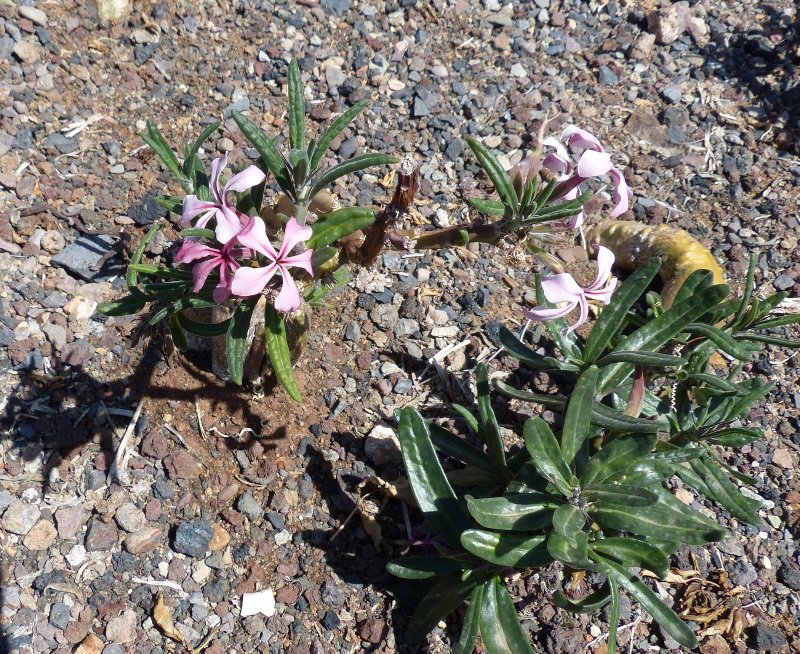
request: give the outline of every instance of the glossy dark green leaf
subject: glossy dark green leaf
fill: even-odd
[[[760,502],[742,495],[739,489],[720,468],[717,464],[706,457],[699,457],[691,461],[692,470],[701,477],[712,494],[710,498],[715,500],[737,518],[752,525],[759,525],[761,521],[757,513],[760,506]]]
[[[478,498],[469,498],[468,503],[468,509],[473,518],[482,526],[491,529],[525,531],[533,531],[547,526],[551,523],[553,511],[561,505],[560,498],[542,492],[526,492],[506,495],[500,497]]]
[[[468,408],[454,402],[451,406],[465,421],[470,430],[477,436],[479,436],[480,428],[478,420]]]
[[[590,570],[594,568],[588,557],[588,535],[584,532],[579,532],[569,537],[553,532],[547,538],[547,548],[548,552],[552,558],[576,569],[585,569]]]
[[[555,179],[551,179],[543,189],[538,192],[535,199],[536,211],[537,215],[541,211],[554,193],[558,185],[558,181]]]
[[[157,203],[166,210],[176,215],[181,215],[184,197],[180,196],[174,196],[160,195],[155,198]]]
[[[503,203],[499,201],[470,197],[466,199],[470,205],[483,214],[494,216],[504,216],[505,212],[505,207]]]
[[[353,157],[337,165],[321,174],[316,180],[308,193],[308,197],[312,198],[320,191],[328,187],[336,180],[344,176],[370,167],[386,165],[397,163],[397,159],[391,156],[377,153],[369,153]]]
[[[470,527],[471,520],[458,500],[443,470],[430,437],[428,424],[414,407],[407,407],[401,410],[398,433],[406,471],[414,496],[430,527],[446,542],[457,549],[461,546],[461,533]]]
[[[502,475],[506,470],[505,450],[499,426],[491,404],[491,398],[487,367],[483,364],[478,364],[476,372],[477,394],[477,401],[479,413],[480,435],[486,444],[488,452],[495,465],[498,475]]]
[[[668,430],[669,425],[665,417],[659,419],[643,418],[636,418],[623,413],[599,403],[593,403],[591,422],[606,429],[619,432],[630,432],[655,433]]]
[[[588,486],[594,483],[601,483],[619,473],[631,468],[650,453],[658,440],[658,436],[652,433],[648,434],[635,433],[620,437],[607,444],[589,459],[581,478],[581,486]]]
[[[156,223],[151,226],[147,233],[137,245],[133,252],[129,263],[132,265],[139,264],[146,248],[160,230],[162,226],[160,223]],[[137,288],[138,284],[138,272],[129,266],[126,275],[126,284],[131,294],[137,297],[142,295],[141,291]]]
[[[723,300],[729,293],[729,287],[725,285],[715,285],[698,292],[692,299],[676,304],[662,314],[628,336],[616,347],[614,351],[655,351],[668,341],[682,332],[684,328],[700,316]],[[633,363],[618,363],[604,367],[601,371],[597,389],[613,389],[630,375],[633,369]]]
[[[555,394],[543,394],[515,388],[499,380],[493,380],[493,384],[496,389],[507,396],[518,399],[525,400],[541,404],[547,407],[559,410],[563,410],[566,403],[566,399],[563,395]]]
[[[470,553],[490,563],[506,567],[525,568],[546,566],[554,561],[547,551],[545,536],[531,536],[507,533],[500,533],[476,529],[467,529],[461,536],[461,545]]]
[[[629,363],[647,367],[678,367],[686,364],[686,360],[680,357],[671,355],[652,352],[646,352],[634,351],[630,352],[624,351],[615,351],[601,358],[597,362],[597,366],[602,367],[616,363]]]
[[[274,176],[281,188],[287,196],[293,199],[296,197],[296,190],[286,161],[270,138],[257,126],[238,111],[233,110],[231,115],[244,136],[258,152],[267,168]]]
[[[147,299],[140,296],[127,295],[116,300],[99,304],[96,310],[101,314],[109,316],[123,316],[136,314],[142,310],[147,303]]]
[[[528,637],[524,632],[519,622],[518,616],[512,600],[500,577],[496,577],[485,584],[483,591],[483,596],[480,609],[480,631],[484,647],[487,654],[535,654]]]
[[[706,438],[709,442],[719,445],[730,447],[741,447],[749,444],[761,438],[763,434],[760,430],[747,428],[729,428],[716,431]]]
[[[184,352],[188,349],[188,345],[185,333],[177,316],[177,314],[172,314],[169,318],[169,328],[173,343],[179,351]]]
[[[458,608],[478,584],[482,583],[483,579],[470,576],[466,579],[462,579],[459,573],[442,576],[440,581],[423,597],[413,615],[406,633],[406,639],[409,643],[414,644],[421,642],[430,631],[444,618]]]
[[[289,64],[288,73],[288,106],[289,128],[290,145],[292,149],[303,149],[305,145],[305,112],[303,90],[299,67],[297,60],[293,58]]]
[[[523,435],[526,446],[531,456],[531,460],[543,476],[550,480],[565,497],[572,497],[572,491],[576,484],[573,476],[563,456],[558,442],[548,424],[540,418],[534,417],[526,421],[523,428]]]
[[[413,580],[425,579],[459,571],[462,567],[456,560],[439,556],[408,556],[387,563],[386,568],[389,573],[399,578]]]
[[[726,423],[738,418],[744,417],[754,403],[766,396],[775,387],[775,383],[766,383],[759,379],[752,379],[738,385],[746,391],[728,405],[726,415],[716,420],[718,422]]]
[[[696,270],[690,274],[688,278],[684,281],[673,300],[673,304],[693,298],[696,293],[713,285],[713,275],[709,270]]]
[[[503,204],[512,211],[516,210],[518,203],[518,198],[510,178],[506,172],[497,160],[482,143],[472,137],[466,137],[467,144],[476,156],[478,162],[492,182]]]
[[[617,637],[620,609],[619,611],[620,604],[619,583],[614,575],[607,578],[610,591],[610,596],[609,627],[607,643],[608,649],[607,654],[617,654]]]
[[[315,171],[330,145],[333,141],[355,118],[370,102],[366,99],[358,102],[343,113],[331,123],[320,138],[313,150],[309,149],[310,155],[310,160],[309,167],[311,171]]]
[[[346,264],[341,266],[330,275],[330,279],[326,274],[324,280],[320,280],[305,294],[304,299],[306,303],[313,307],[326,307],[325,299],[334,294],[349,284],[352,278],[349,266]]]
[[[183,239],[192,238],[205,238],[213,240],[216,240],[216,235],[214,231],[209,229],[195,228],[182,229],[178,234],[178,236]]]
[[[169,145],[165,138],[153,121],[147,120],[147,131],[140,134],[141,138],[152,148],[179,182],[187,193],[191,193],[192,191],[190,180],[184,175],[176,154]]]
[[[624,504],[631,507],[650,507],[658,501],[658,496],[652,491],[646,488],[636,486],[629,484],[622,485],[593,483],[592,485],[583,488],[583,496],[588,502],[609,503],[617,503]]]
[[[465,439],[450,432],[446,429],[434,423],[429,423],[430,437],[435,448],[443,454],[454,458],[466,464],[480,469],[493,474],[496,470],[491,460],[485,452],[470,444]]]
[[[792,314],[790,315],[786,315],[757,323],[753,328],[760,329],[766,329],[792,325],[800,323],[800,314]],[[749,336],[748,332],[743,332],[743,336]]]
[[[553,371],[558,370],[576,372],[580,370],[579,366],[560,361],[555,358],[538,354],[533,350],[527,346],[514,334],[504,326],[500,326],[499,337],[501,343],[509,354],[532,367],[533,369],[543,371]]]
[[[587,521],[586,517],[582,511],[576,506],[569,504],[563,504],[555,510],[552,519],[552,524],[555,532],[566,538],[571,539],[576,534],[583,531]]]
[[[561,438],[561,449],[564,461],[570,466],[578,452],[591,432],[590,427],[594,403],[594,397],[599,371],[596,366],[590,366],[580,376],[569,398],[565,412]]]
[[[649,587],[636,575],[630,572],[623,566],[608,558],[603,557],[597,559],[609,576],[614,578],[620,585],[624,586],[633,599],[639,602],[646,611],[651,615],[664,631],[668,633],[680,644],[691,649],[697,647],[698,642],[693,632],[671,608],[667,607]]]
[[[485,587],[493,582],[491,580],[475,587],[470,598],[469,606],[465,615],[461,636],[453,648],[452,654],[473,654],[474,648],[479,631],[480,615]]]
[[[272,304],[267,303],[265,309],[265,336],[269,358],[277,379],[290,397],[297,402],[302,402],[301,394],[293,375],[291,357],[288,343],[285,319],[275,308]]]
[[[643,511],[638,508],[616,503],[597,502],[588,507],[589,515],[603,527],[626,531],[639,535],[653,537],[680,543],[699,545],[724,539],[728,532],[718,524],[682,503],[667,491],[659,487],[654,487],[649,489],[658,495],[658,502]]]
[[[226,351],[228,371],[233,381],[238,385],[243,384],[243,375],[244,361],[246,357],[247,334],[255,305],[257,301],[257,296],[241,303],[235,313],[231,316],[226,335]]]
[[[748,271],[746,277],[745,288],[734,318],[731,324],[734,327],[739,326],[742,322],[750,304],[754,288],[755,274],[757,266],[757,257],[755,253],[750,253]]]
[[[133,264],[128,265],[134,272],[150,275],[158,276],[173,280],[193,281],[193,276],[191,271],[165,267],[152,264],[145,264],[141,263]]]
[[[669,558],[661,549],[645,541],[626,537],[610,537],[592,542],[590,546],[592,551],[599,552],[607,557],[611,557],[627,567],[637,567],[649,570],[664,580],[669,570]]]
[[[190,179],[193,177],[191,169],[196,156],[197,156],[200,149],[205,142],[220,126],[220,122],[217,121],[208,125],[201,133],[187,152],[187,155],[184,160],[183,169],[185,175]]]
[[[738,341],[730,335],[714,326],[697,323],[692,323],[685,328],[684,331],[691,334],[698,334],[707,338],[716,344],[719,349],[729,355],[743,361],[749,361],[752,357],[752,353],[761,347],[749,345],[745,342]]]
[[[207,323],[193,320],[189,318],[183,313],[180,312],[175,314],[181,325],[188,332],[205,337],[211,337],[227,333],[231,320],[230,318],[217,323]]]
[[[568,201],[552,204],[543,208],[538,208],[530,217],[523,221],[523,224],[535,224],[559,220],[570,217],[580,213],[583,207],[591,200],[592,192],[586,192],[574,199]]]
[[[580,600],[573,600],[567,597],[561,590],[557,590],[553,593],[552,600],[556,606],[572,613],[592,613],[599,610],[608,603],[611,598],[609,585],[605,584],[602,588]]]
[[[796,340],[780,337],[757,334],[753,334],[749,332],[745,332],[743,336],[752,342],[770,344],[795,349],[800,348],[800,340]]]
[[[307,248],[314,249],[330,245],[338,240],[370,225],[375,221],[375,213],[370,209],[358,207],[346,207],[332,212],[318,219],[312,227],[312,237],[306,242]]]
[[[682,381],[690,383],[694,383],[704,385],[711,388],[733,394],[742,394],[739,387],[726,379],[709,373],[695,373],[686,376]]]

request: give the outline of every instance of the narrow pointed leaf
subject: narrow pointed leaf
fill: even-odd
[[[479,630],[480,616],[485,588],[492,581],[487,581],[482,585],[476,586],[472,593],[469,606],[467,610],[462,628],[462,632],[458,642],[454,647],[452,654],[473,654],[475,644]]]
[[[291,198],[295,198],[296,192],[287,163],[271,139],[258,127],[238,111],[233,110],[231,115],[242,133],[258,152],[263,162],[274,176],[283,191]]]
[[[560,498],[542,492],[527,492],[507,495],[501,497],[481,498],[469,498],[468,503],[468,509],[473,518],[482,526],[491,529],[523,531],[532,531],[546,527],[551,523],[553,511],[561,505]]]
[[[288,92],[290,143],[291,149],[303,149],[305,145],[305,111],[303,93],[303,89],[299,67],[297,60],[293,58],[289,64],[288,73]]]
[[[751,328],[764,329],[768,329],[800,323],[800,314],[795,314],[791,315],[787,315],[758,323]],[[748,332],[742,332],[741,336],[749,336]]]
[[[190,178],[193,178],[192,171],[193,163],[200,149],[205,142],[219,127],[220,123],[217,121],[207,126],[201,133],[188,151],[184,161],[183,169],[186,176]]]
[[[524,221],[525,224],[532,223],[536,224],[558,220],[570,217],[580,213],[582,209],[591,199],[593,194],[589,191],[576,198],[569,201],[558,203],[536,210],[531,217]]]
[[[518,198],[510,178],[506,172],[497,160],[482,143],[471,137],[467,137],[466,140],[470,148],[477,158],[478,162],[492,182],[503,204],[512,211],[516,210],[518,203]]]
[[[573,600],[569,598],[560,590],[555,591],[552,597],[553,602],[556,606],[572,613],[592,613],[599,610],[608,603],[611,598],[609,586],[606,584],[600,589],[580,600]]]
[[[677,367],[685,365],[687,361],[681,357],[660,353],[633,351],[631,352],[625,351],[611,353],[601,358],[597,362],[597,366],[601,367],[616,363],[630,363],[642,366],[655,367]]]
[[[405,467],[414,496],[430,527],[444,540],[453,547],[460,548],[462,532],[470,527],[471,520],[458,500],[442,468],[431,440],[428,425],[416,409],[407,407],[401,410],[398,433]]]
[[[663,551],[651,544],[638,539],[622,537],[610,537],[594,541],[590,546],[591,550],[613,558],[626,567],[636,567],[648,569],[662,579],[666,578],[669,568],[669,558]]]
[[[216,235],[213,230],[198,228],[189,228],[181,230],[178,234],[178,236],[183,239],[192,238],[203,238],[216,240]]]
[[[140,312],[146,304],[147,300],[140,297],[141,296],[127,295],[119,299],[112,301],[99,304],[96,310],[101,314],[109,316],[122,316],[131,315]]]
[[[458,572],[442,577],[440,581],[422,598],[412,618],[406,633],[406,640],[410,643],[415,644],[421,642],[430,631],[444,618],[457,609],[470,594],[479,582],[470,576],[465,581]]]
[[[734,318],[732,322],[731,326],[735,327],[741,324],[747,312],[753,294],[755,273],[757,265],[757,257],[755,253],[751,253],[749,263],[744,292]]]
[[[707,438],[709,442],[720,445],[731,447],[741,447],[749,444],[761,438],[763,434],[760,430],[747,428],[730,428],[717,431]]]
[[[476,529],[469,529],[464,531],[461,537],[461,545],[470,553],[484,560],[496,565],[519,568],[538,567],[547,565],[553,561],[547,550],[545,536],[529,536],[517,534],[501,533]]]
[[[467,198],[467,202],[481,213],[492,216],[504,216],[505,212],[505,207],[503,203],[499,201],[470,197]]]
[[[307,248],[314,249],[330,245],[338,240],[370,225],[375,221],[375,213],[369,209],[358,207],[348,207],[331,212],[318,219],[312,227],[312,237],[306,242]]]
[[[571,465],[576,455],[591,432],[590,427],[592,416],[595,390],[599,373],[597,366],[590,366],[580,376],[570,397],[565,412],[561,438],[561,447],[563,458],[567,465]]]
[[[378,153],[368,153],[351,158],[337,165],[320,175],[315,182],[308,193],[308,197],[312,198],[321,190],[328,187],[336,180],[351,173],[375,166],[387,165],[397,163],[397,159],[391,156]]]
[[[298,402],[302,401],[301,394],[293,375],[291,357],[287,337],[286,324],[284,319],[272,304],[267,303],[265,310],[265,334],[269,357],[276,376],[281,385],[292,399]]]
[[[489,455],[493,460],[498,474],[502,475],[506,470],[505,451],[499,425],[491,405],[491,398],[487,367],[483,364],[479,364],[476,371],[477,393],[477,398],[480,420],[480,435],[486,444]]]
[[[182,170],[176,154],[169,145],[165,138],[153,121],[147,120],[147,132],[140,133],[140,137],[152,148],[179,182],[187,193],[192,193],[191,183],[189,179],[185,176]]]
[[[519,622],[517,613],[510,595],[499,577],[495,577],[492,581],[485,583],[480,610],[480,631],[485,650],[489,654],[535,654],[528,637],[524,632]]]
[[[698,334],[704,336],[715,343],[720,350],[742,361],[749,361],[752,357],[752,353],[760,349],[760,347],[751,345],[745,342],[738,341],[725,332],[713,326],[696,323],[692,323],[685,328],[684,331],[691,334]]]
[[[452,407],[465,421],[470,430],[477,436],[479,436],[480,428],[479,422],[469,409],[457,403],[453,403]]]
[[[760,504],[757,500],[745,497],[736,486],[714,461],[710,461],[707,457],[699,457],[691,462],[692,469],[702,478],[712,494],[711,498],[717,501],[733,515],[743,521],[756,526],[760,524],[761,520],[757,514]]]
[[[486,453],[469,443],[463,438],[453,434],[441,426],[430,422],[429,427],[432,444],[437,450],[462,462],[493,474],[496,470],[490,458]]]
[[[534,417],[526,421],[523,430],[525,444],[531,456],[531,460],[543,476],[549,479],[564,496],[571,497],[574,484],[572,474],[563,456],[557,440],[547,423],[540,418]]]
[[[244,361],[246,357],[246,339],[253,312],[258,297],[241,303],[235,313],[231,316],[227,331],[226,344],[226,351],[228,371],[235,384],[241,385],[243,381],[243,375]]]
[[[230,318],[217,323],[208,323],[196,321],[187,317],[183,312],[175,314],[181,325],[185,330],[197,335],[205,337],[210,337],[220,335],[226,333],[230,325]]]
[[[500,326],[499,337],[500,341],[506,350],[513,356],[532,367],[533,369],[547,372],[559,370],[564,371],[576,372],[580,370],[578,366],[561,361],[555,358],[541,355],[537,353],[532,349],[527,346],[514,334],[504,326]]]
[[[673,304],[681,302],[692,298],[698,292],[713,285],[713,274],[707,270],[695,270],[683,283],[678,292],[673,300]]]
[[[439,556],[410,556],[388,562],[386,568],[390,574],[403,579],[415,580],[435,577],[461,570],[461,566],[457,561]]]
[[[631,468],[650,453],[658,440],[657,434],[645,434],[635,433],[615,439],[590,458],[581,478],[581,483],[583,487],[596,483],[600,483],[619,473]]]
[[[611,600],[609,618],[609,628],[607,644],[608,648],[607,654],[617,654],[617,635],[619,619],[620,600],[619,589],[619,583],[615,576],[609,576],[608,581],[610,590]]]
[[[590,486],[583,488],[583,496],[588,502],[613,503],[624,504],[631,507],[646,507],[654,505],[658,500],[658,496],[652,491],[642,487],[638,487],[630,485],[604,484],[595,483]]]
[[[336,118],[325,131],[314,148],[310,152],[310,161],[309,168],[312,172],[316,170],[321,160],[331,143],[355,118],[370,102],[366,99],[360,101]],[[307,197],[314,197],[310,195]]]
[[[800,348],[800,340],[796,340],[780,337],[766,335],[754,334],[746,331],[745,335],[748,340],[759,343],[763,343],[795,349]]]

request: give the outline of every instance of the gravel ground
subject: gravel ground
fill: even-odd
[[[297,56],[307,87],[307,109],[317,125],[363,97],[373,106],[333,144],[340,159],[368,150],[415,155],[423,178],[413,222],[442,226],[462,220],[465,195],[485,192],[487,183],[460,137],[473,134],[514,161],[535,144],[539,124],[549,116],[551,132],[572,121],[600,135],[636,193],[630,218],[681,225],[710,246],[738,285],[751,252],[759,254],[758,291],[800,291],[798,244],[800,104],[798,13],[792,0],[704,0],[697,2],[538,0],[505,5],[495,0],[337,0],[135,3],[136,9],[113,24],[99,17],[95,3],[6,1],[0,4],[0,516],[2,602],[0,652],[111,654],[182,651],[154,626],[154,605],[160,592],[187,644],[207,643],[206,653],[398,652],[409,614],[380,592],[389,580],[383,565],[410,545],[400,504],[373,498],[383,541],[353,514],[362,481],[377,473],[389,481],[401,474],[392,428],[393,409],[412,403],[426,410],[468,391],[469,369],[496,352],[497,324],[517,325],[531,298],[531,262],[518,252],[475,247],[410,257],[389,253],[336,299],[336,308],[314,315],[315,332],[296,373],[308,404],[287,418],[288,399],[279,388],[233,389],[214,378],[206,356],[167,356],[156,344],[128,345],[134,320],[98,317],[95,304],[121,295],[123,259],[115,254],[98,274],[87,268],[125,230],[138,236],[163,213],[151,198],[171,185],[167,173],[136,134],[152,118],[173,144],[184,144],[213,119],[224,118],[224,127],[206,147],[206,159],[225,151],[241,166],[253,153],[229,120],[231,108],[243,111],[275,135],[285,129],[287,61]],[[750,372],[777,380],[777,389],[750,417],[765,431],[763,440],[731,456],[730,463],[755,476],[765,524],[751,529],[722,514],[735,535],[724,544],[682,551],[673,562],[676,569],[704,572],[703,600],[726,607],[701,645],[703,654],[800,651],[798,427],[798,360],[777,349],[755,361]],[[603,615],[567,616],[537,591],[554,588],[557,571],[543,571],[511,582],[541,652],[605,652]],[[621,641],[632,652],[680,651],[647,617],[623,605]],[[339,186],[344,204],[379,205],[389,197],[379,170]],[[129,427],[133,452],[124,483],[110,483],[108,473],[121,437]],[[243,594],[274,590],[276,614],[242,617]],[[454,623],[431,634],[426,652],[448,652]],[[437,371],[427,360],[456,343]],[[664,596],[685,590],[681,584],[658,584]],[[515,361],[499,355],[492,365],[512,371]],[[150,249],[156,257],[169,245],[167,236]]]

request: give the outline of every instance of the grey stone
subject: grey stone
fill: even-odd
[[[350,321],[352,322],[348,322],[345,328],[344,338],[349,341],[356,343],[360,340],[361,336],[361,329],[359,323],[355,321]]]
[[[197,558],[202,558],[208,549],[211,540],[214,534],[213,527],[209,521],[201,518],[190,522],[184,522],[180,524],[176,530],[173,542],[172,549],[177,552]]]
[[[135,532],[144,528],[148,523],[143,511],[131,502],[126,502],[119,507],[115,514],[115,520],[120,527],[127,532]]]
[[[358,148],[358,140],[356,136],[352,136],[342,142],[342,143],[337,151],[338,155],[343,159],[347,159],[353,156]]]
[[[729,575],[732,582],[737,585],[746,587],[758,579],[758,573],[750,563],[743,559],[738,559],[731,564],[728,569]]]
[[[128,217],[132,219],[139,225],[148,225],[164,215],[167,211],[157,202],[155,193],[150,192],[145,195],[142,201],[130,206],[127,212]]]
[[[85,280],[91,281],[108,277],[121,271],[119,264],[109,261],[100,271],[92,268],[110,249],[113,240],[107,236],[81,236],[62,250],[51,259],[51,264],[59,266]]]
[[[261,505],[248,490],[239,499],[237,503],[237,509],[253,521],[263,516],[264,511]]]
[[[413,387],[412,381],[408,378],[400,378],[396,383],[393,389],[395,393],[401,394],[405,394],[409,392]]]
[[[103,150],[109,155],[116,158],[121,154],[122,148],[122,144],[117,141],[106,141],[101,143]]]
[[[118,534],[116,526],[112,523],[105,523],[98,517],[94,517],[89,524],[85,540],[85,547],[87,551],[109,551],[117,544]]]
[[[671,103],[676,103],[680,101],[682,96],[682,90],[681,86],[677,85],[669,86],[662,90],[661,94],[664,99]]]
[[[777,577],[779,581],[789,588],[796,591],[800,591],[800,571],[788,565],[784,565],[778,570]]]
[[[777,290],[782,291],[789,290],[793,288],[795,284],[795,279],[785,273],[783,273],[777,277],[773,283],[773,285]]]
[[[18,500],[11,503],[5,512],[2,519],[2,525],[5,530],[12,533],[23,536],[29,532],[39,519],[41,512],[37,506]]]
[[[601,66],[599,70],[598,80],[602,84],[611,86],[619,84],[619,78],[617,74],[607,66]]]
[[[398,320],[394,327],[394,334],[399,338],[412,335],[419,330],[419,323],[415,320],[407,318],[403,318]]]
[[[79,149],[79,144],[73,139],[68,138],[62,134],[58,133],[52,133],[44,141],[44,146],[52,147],[58,150],[62,154],[68,154],[74,152]]]
[[[223,601],[228,597],[230,590],[230,584],[225,578],[216,577],[207,583],[203,588],[203,594],[209,602],[216,603]]]
[[[322,0],[321,4],[323,8],[335,14],[342,15],[347,13],[351,7],[351,0]]]
[[[49,617],[50,624],[59,629],[65,629],[71,623],[71,608],[63,602],[56,602],[51,607]]]
[[[757,650],[761,652],[778,651],[787,644],[785,635],[780,631],[771,626],[761,619],[754,629],[753,639]]]

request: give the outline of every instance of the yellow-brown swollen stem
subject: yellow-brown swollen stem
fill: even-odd
[[[337,198],[328,190],[322,190],[316,194],[309,204],[309,210],[314,213],[320,216],[330,213],[335,210],[342,208]]]
[[[610,249],[615,256],[617,266],[624,270],[635,270],[653,257],[658,256],[663,260],[659,274],[663,282],[661,295],[664,306],[669,308],[686,279],[696,270],[708,270],[712,272],[715,284],[725,283],[725,273],[710,251],[697,240],[681,229],[665,225],[651,226],[632,221],[608,220],[592,227],[587,231],[586,240],[589,245],[597,243]]]

